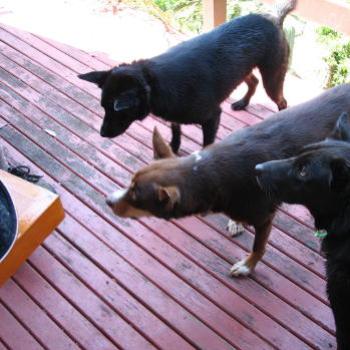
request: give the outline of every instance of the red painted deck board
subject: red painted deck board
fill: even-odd
[[[102,139],[98,133],[103,114],[99,102],[100,91],[92,85],[79,80],[75,75],[89,70],[107,68],[110,62],[102,57],[96,57],[72,47],[0,24],[0,120],[8,124],[0,130],[0,136],[13,158],[40,172],[61,196],[68,217],[0,291],[0,324],[7,322],[5,327],[0,327],[0,346],[14,349],[52,347],[52,338],[60,339],[60,348],[115,349],[191,349],[324,349],[335,348],[334,323],[325,292],[323,259],[319,253],[319,243],[312,235],[312,221],[304,208],[284,206],[278,214],[265,256],[253,276],[246,279],[233,279],[227,276],[230,265],[248,253],[252,246],[253,234],[249,231],[234,239],[230,238],[224,228],[227,219],[222,214],[202,218],[188,218],[170,222],[154,219],[137,221],[125,220],[114,217],[104,203],[104,194],[118,187],[127,185],[133,172],[152,160],[151,133],[155,124],[166,138],[170,138],[170,129],[165,122],[151,118],[135,124],[123,135],[113,140]],[[218,140],[242,127],[258,122],[273,113],[270,105],[252,104],[247,111],[233,112],[225,101]],[[201,148],[201,130],[196,126],[183,127],[182,153],[188,153]],[[50,136],[44,129],[54,130],[56,137]]]
[[[31,350],[44,349],[40,343],[25,329],[22,325],[4,306],[0,301],[0,319],[1,323],[0,332],[0,336],[3,340],[4,344],[8,347],[12,349],[27,349]]]
[[[25,263],[18,272],[14,278],[18,285],[30,295],[40,307],[42,307],[59,326],[65,329],[74,340],[77,343],[82,347],[87,348],[113,349],[117,347],[103,335],[103,330],[101,331],[89,320],[85,318],[74,308],[70,304],[67,300],[52,287],[48,281],[35,270],[29,263]]]
[[[79,348],[46,314],[42,309],[37,306],[30,297],[19,288],[17,284],[10,280],[0,290],[0,298],[2,302],[9,306],[9,308],[14,315],[21,320],[32,333],[35,333],[42,344],[46,344],[50,349],[77,349]]]

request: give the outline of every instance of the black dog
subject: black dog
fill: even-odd
[[[343,112],[331,137],[322,142],[310,145],[304,148],[300,155],[286,160],[272,161],[257,165],[256,170],[258,181],[263,189],[275,198],[288,203],[302,204],[308,208],[315,220],[315,228],[327,234],[322,243],[322,248],[327,258],[327,288],[330,302],[335,316],[338,350],[350,349],[350,125],[347,114]]]
[[[287,103],[283,95],[283,84],[288,64],[289,48],[283,33],[282,26],[285,16],[296,7],[296,0],[288,0],[275,17],[251,14],[228,22],[209,32],[175,46],[163,54],[150,59],[137,61],[130,64],[124,64],[107,71],[97,71],[79,75],[79,78],[95,83],[102,89],[101,105],[106,111],[100,134],[105,137],[114,137],[121,134],[136,120],[142,120],[150,113],[172,122],[172,149],[175,153],[179,150],[181,134],[180,124],[198,124],[202,125],[204,146],[214,142],[220,119],[221,110],[220,105],[239,84],[245,81],[248,86],[248,92],[241,100],[233,104],[234,109],[242,109],[246,107],[255,91],[259,80],[251,73],[253,68],[258,67],[261,73],[265,89],[280,110],[286,108]]]
[[[186,157],[175,157],[168,145],[162,141],[159,134],[155,133],[154,146],[157,156],[172,158],[157,161],[143,168],[133,176],[130,187],[110,194],[106,202],[118,216],[129,217],[155,216],[166,219],[182,217],[195,214],[204,214],[211,211],[224,213],[234,220],[254,226],[256,234],[252,253],[246,258],[232,267],[231,274],[236,276],[249,274],[264,254],[266,244],[271,228],[273,218],[280,201],[267,196],[258,185],[255,178],[255,165],[268,160],[285,158],[296,154],[307,144],[323,140],[333,129],[342,110],[350,111],[350,85],[343,85],[328,91],[308,102],[282,111],[259,124],[239,130],[220,142],[211,145]]]

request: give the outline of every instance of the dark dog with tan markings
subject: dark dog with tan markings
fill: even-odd
[[[297,156],[289,159],[267,162],[256,166],[256,173],[261,187],[279,201],[306,206],[314,217],[316,230],[323,231],[326,236],[322,243],[322,249],[326,255],[327,289],[331,305],[335,318],[338,350],[350,350],[350,122],[347,114],[343,112],[331,137],[322,142],[309,145]]]
[[[201,124],[203,132],[203,145],[205,146],[214,142],[220,120],[221,109],[220,105],[238,85],[245,81],[248,86],[248,91],[244,97],[232,105],[235,110],[246,108],[259,82],[252,72],[255,67],[259,67],[266,92],[277,105],[280,110],[288,106],[283,94],[283,86],[289,58],[289,48],[282,29],[283,22],[287,14],[295,8],[297,0],[287,0],[280,6],[276,16],[252,14],[234,19],[208,32],[184,42],[153,58],[136,61],[130,64],[123,64],[106,71],[95,71],[79,75],[81,79],[97,84],[102,89],[101,104],[106,111],[100,133],[104,137],[115,137],[122,134],[135,120],[142,120],[151,113],[173,123],[171,148],[175,153],[179,150],[181,135],[180,124]]]
[[[251,272],[264,253],[265,247],[271,228],[273,218],[280,201],[268,196],[257,184],[254,169],[256,164],[269,160],[285,158],[297,154],[306,144],[323,140],[333,129],[339,115],[344,110],[350,112],[350,85],[343,85],[327,91],[311,101],[280,112],[259,124],[238,130],[219,143],[207,147],[186,157],[176,158],[171,150],[164,142],[159,134],[155,133],[154,142],[155,154],[160,157],[172,157],[168,159],[159,160],[137,172],[133,177],[130,188],[116,192],[107,197],[107,202],[117,215],[127,217],[155,216],[166,219],[182,217],[195,214],[204,214],[210,212],[220,212],[239,222],[254,226],[256,234],[252,253],[247,258],[233,266],[231,270],[231,275],[246,275]]]

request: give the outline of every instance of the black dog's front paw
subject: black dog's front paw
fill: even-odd
[[[238,110],[242,110],[246,108],[248,104],[243,98],[242,100],[240,100],[234,103],[232,103],[231,107],[232,109],[237,111]]]
[[[180,142],[174,141],[176,142],[170,142],[169,146],[170,146],[174,154],[178,154],[178,153],[180,146]]]

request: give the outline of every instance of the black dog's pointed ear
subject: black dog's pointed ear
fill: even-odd
[[[340,158],[339,158],[332,160],[332,161],[330,165],[331,169],[330,184],[332,189],[336,191],[343,191],[348,187],[350,186],[350,164],[346,159]]]
[[[105,82],[108,75],[109,75],[110,71],[109,70],[107,71],[94,71],[87,73],[83,74],[79,74],[78,77],[83,80],[96,84],[101,88]]]
[[[330,136],[330,138],[337,140],[348,142],[350,142],[350,122],[348,113],[344,112],[343,112],[338,119],[335,127]]]

